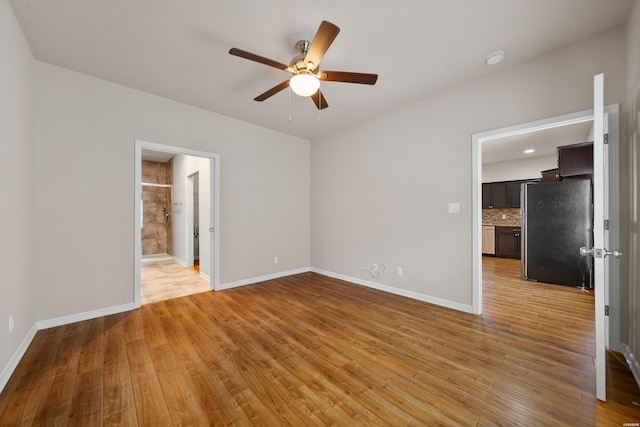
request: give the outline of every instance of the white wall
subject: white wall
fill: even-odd
[[[178,258],[183,263],[187,261],[187,238],[191,233],[192,228],[187,228],[187,213],[189,212],[188,201],[192,199],[187,196],[187,181],[189,176],[197,172],[199,173],[199,230],[200,272],[207,276],[211,275],[210,251],[211,235],[207,230],[215,224],[210,224],[210,202],[211,188],[210,184],[211,168],[210,159],[184,155],[174,155],[173,160],[173,167],[174,203],[182,203],[178,211],[173,210],[174,219],[173,226],[174,257]]]
[[[472,302],[471,134],[553,116],[592,108],[593,75],[603,71],[606,76],[606,104],[625,101],[624,82],[625,45],[624,30],[618,29],[516,66],[504,64],[504,69],[487,77],[436,95],[391,113],[377,117],[359,125],[312,142],[311,152],[312,238],[311,259],[315,268],[359,279],[370,279],[359,268],[375,262],[385,264],[390,268],[377,282],[391,287],[470,307]],[[460,203],[460,214],[448,214],[447,207],[450,202]],[[404,268],[404,276],[395,275],[397,265]]]
[[[12,369],[9,365],[18,362],[14,356],[34,325],[32,266],[35,261],[33,254],[33,235],[32,221],[33,199],[32,195],[33,183],[32,176],[33,172],[34,62],[32,54],[8,1],[0,0],[0,157],[2,164],[0,170],[0,391],[3,388]],[[15,321],[15,329],[9,333],[8,318],[13,314]]]
[[[135,139],[219,154],[221,166],[221,269],[221,284],[309,266],[309,142],[233,119],[47,64],[36,61],[35,174],[35,250],[33,254],[36,294],[36,314],[39,321],[133,302],[134,276],[134,202]],[[273,265],[274,255],[279,255],[280,263]]]
[[[555,155],[550,155],[531,158],[500,162],[496,162],[482,165],[482,182],[492,182],[541,178],[541,171],[557,168],[557,159]]]
[[[621,298],[622,302],[628,301],[628,311],[624,311],[623,321],[625,328],[621,328],[622,339],[626,341],[636,360],[635,370],[636,378],[640,384],[640,364],[636,363],[640,360],[640,220],[639,216],[640,212],[640,1],[636,0],[629,18],[627,32],[627,99],[629,123],[628,132],[628,158],[622,160],[628,162],[629,168],[628,193],[629,207],[628,215],[629,227],[627,253],[622,256],[628,260],[629,271],[628,292],[628,298]],[[624,198],[625,193],[621,193]]]

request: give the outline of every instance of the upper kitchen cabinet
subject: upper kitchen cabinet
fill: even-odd
[[[542,182],[555,182],[560,180],[560,177],[558,168],[553,168],[555,169],[552,169],[541,171],[542,178]]]
[[[521,184],[526,181],[508,181],[507,184],[507,207],[512,208],[520,208],[520,194]]]
[[[491,184],[489,183],[483,183],[482,186],[482,209],[488,209],[492,207],[491,202]]]
[[[520,192],[521,184],[525,182],[530,182],[536,180],[519,180],[517,181],[496,182],[488,183],[483,183],[482,192],[483,190],[483,209],[487,209],[516,208],[520,208]]]
[[[593,175],[593,142],[585,142],[559,147],[557,148],[558,158],[559,175],[562,179],[576,176]]]
[[[491,183],[482,183],[482,191],[483,195],[482,206],[483,209],[504,208],[508,208],[507,199],[507,182],[495,182]]]

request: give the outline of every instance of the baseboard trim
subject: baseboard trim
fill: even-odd
[[[36,334],[40,330],[51,328],[77,322],[119,313],[133,310],[137,307],[132,303],[124,304],[85,312],[36,322],[29,331],[27,335],[12,356],[0,375],[0,393],[4,388]]]
[[[444,299],[431,296],[378,283],[320,269],[315,268],[311,268],[312,272],[367,287],[425,302],[463,312],[473,314],[473,306],[462,304]]]
[[[170,260],[173,258],[171,255],[165,254],[155,254],[151,255],[147,255],[140,258],[141,263],[145,263],[163,261]]]
[[[187,265],[186,261],[183,260],[176,256],[173,256],[174,261],[181,265],[185,267],[187,267]]]
[[[136,308],[134,303],[121,304],[123,305],[107,307],[100,309],[74,314],[41,321],[36,322],[36,326],[38,330],[41,330],[64,325],[77,322],[96,318],[110,315],[133,310]]]
[[[632,372],[637,384],[640,388],[640,364],[631,351],[630,347],[626,344],[622,343],[621,345],[623,354],[626,360],[629,367]]]
[[[0,375],[0,392],[3,391],[10,378],[29,346],[36,334],[38,329],[35,323],[28,332],[12,356]]]
[[[303,268],[297,269],[280,272],[272,274],[255,277],[222,284],[221,283],[215,290],[224,290],[238,287],[275,279],[292,275],[299,274],[311,271],[311,267],[305,267]]]

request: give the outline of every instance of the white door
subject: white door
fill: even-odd
[[[594,163],[593,182],[594,236],[594,243],[593,248],[579,248],[582,255],[593,256],[595,300],[596,386],[596,397],[601,401],[606,401],[606,343],[605,312],[608,292],[609,292],[605,266],[607,256],[620,257],[621,253],[617,250],[607,250],[608,243],[605,232],[605,223],[608,219],[605,214],[608,210],[605,204],[605,188],[606,182],[605,165],[604,122],[604,77],[602,73],[594,77]]]

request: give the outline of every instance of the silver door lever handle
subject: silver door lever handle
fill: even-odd
[[[609,251],[605,249],[604,252],[604,256],[611,256],[615,258],[619,258],[622,256],[622,252],[618,250],[615,250]]]
[[[618,250],[609,251],[605,249],[596,249],[594,248],[588,249],[585,247],[580,247],[580,256],[593,256],[597,258],[602,258],[607,256],[611,256],[615,258],[619,258],[622,256],[622,252]]]

